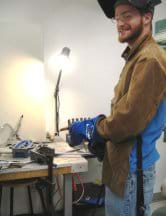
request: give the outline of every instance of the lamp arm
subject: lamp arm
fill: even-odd
[[[59,91],[59,86],[62,73],[62,70],[59,71],[59,72],[57,81],[54,94],[54,96],[55,98],[58,93]]]
[[[59,135],[59,105],[60,107],[59,100],[59,86],[62,73],[62,70],[59,71],[59,72],[57,81],[54,94],[55,104],[55,126],[56,130],[55,135]]]

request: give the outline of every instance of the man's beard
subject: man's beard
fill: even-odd
[[[129,27],[129,31],[131,31],[129,35],[123,38],[119,37],[119,42],[123,43],[127,42],[128,43],[136,41],[137,39],[141,34],[143,30],[143,25],[141,20],[140,23],[135,27]]]

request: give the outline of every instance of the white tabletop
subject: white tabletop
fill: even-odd
[[[64,153],[64,154],[56,156],[54,159],[53,163],[57,165],[57,168],[64,167],[71,167],[71,171],[72,173],[79,172],[84,172],[88,171],[88,161],[83,157],[78,153],[80,152],[70,152],[71,151],[74,149],[65,142],[55,142],[57,143],[52,143],[48,144],[48,146],[55,149],[55,153]],[[12,170],[14,170],[17,172],[21,169],[21,171],[42,169],[46,169],[47,167],[47,165],[42,165],[35,163],[28,163],[27,165],[26,163],[31,161],[30,158],[13,158],[11,150],[5,149],[2,151],[3,152],[0,156],[0,160],[13,161],[20,161],[25,164],[22,168],[12,168]],[[0,173],[4,172],[6,173],[11,172],[11,169],[3,169],[5,170],[0,170]],[[65,154],[67,152],[71,153],[67,154]]]

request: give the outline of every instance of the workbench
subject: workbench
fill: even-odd
[[[54,170],[54,175],[61,174],[64,176],[64,185],[63,183],[64,189],[64,216],[72,216],[72,173],[76,173],[89,171],[88,170],[88,163],[86,159],[79,155],[79,152],[78,154],[70,155],[61,155],[54,158],[54,162],[57,166]],[[35,163],[29,163],[20,168],[9,168],[4,170],[0,170],[0,182],[5,182],[13,180],[24,179],[29,179],[39,177],[43,177],[48,176],[48,169],[47,165],[42,165]],[[50,147],[55,149],[55,152],[64,152],[72,150],[72,148],[65,142],[55,142],[57,143],[53,143],[49,144]],[[12,154],[1,154],[0,157],[1,160],[5,160],[12,161],[16,159],[12,157]],[[28,158],[24,159],[18,159],[26,163],[31,160],[29,159],[31,158]]]

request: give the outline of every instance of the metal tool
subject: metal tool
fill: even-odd
[[[14,161],[0,160],[0,170],[2,170],[10,168],[20,168],[24,166],[33,162],[34,161]]]
[[[71,151],[61,152],[57,152],[55,153],[55,157],[60,156],[67,156],[65,155],[77,156],[81,155],[82,156],[89,156],[87,155],[92,156],[92,153],[88,152],[84,152],[80,150],[73,150]]]

